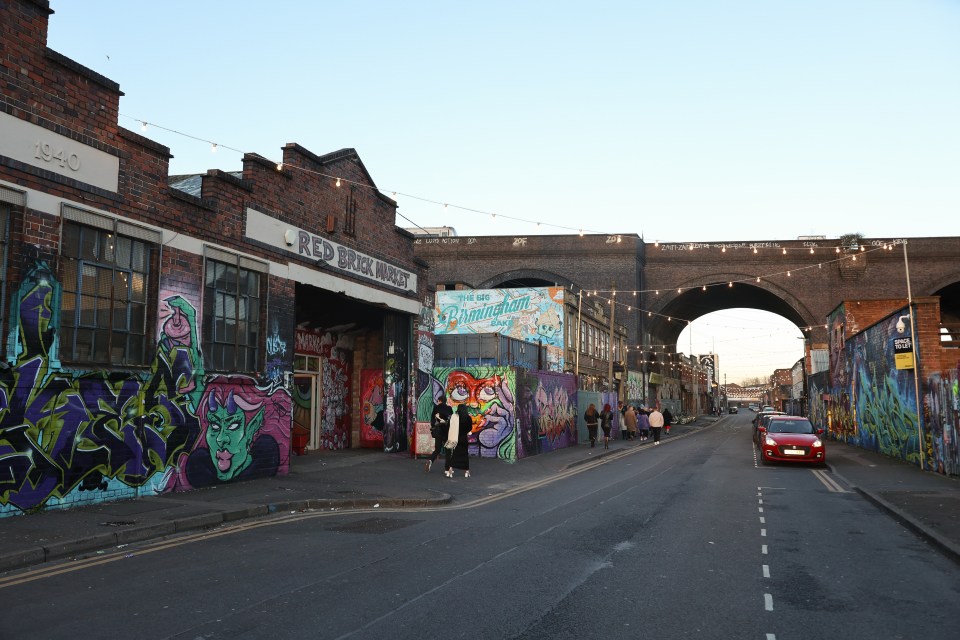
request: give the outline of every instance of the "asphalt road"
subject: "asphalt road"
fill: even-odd
[[[758,467],[751,439],[750,413],[742,413],[713,428],[660,447],[633,448],[594,464],[574,468],[529,491],[440,508],[291,514],[137,546],[19,572],[0,587],[5,604],[0,623],[0,638],[117,638],[197,640],[315,638],[523,638],[659,638],[856,639],[946,637],[955,626],[960,579],[956,568],[825,470],[800,467]]]

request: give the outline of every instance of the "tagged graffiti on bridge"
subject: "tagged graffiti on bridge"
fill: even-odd
[[[156,356],[148,372],[139,375],[108,372],[69,372],[61,369],[56,355],[60,286],[48,265],[40,260],[29,267],[11,305],[13,313],[8,360],[11,365],[0,372],[0,515],[135,496],[142,490],[153,492],[188,486],[175,480],[185,474],[184,463],[202,442],[211,418],[222,421],[240,415],[229,409],[252,402],[235,393],[232,402],[221,394],[216,401],[203,405],[206,389],[203,380],[195,308],[180,295],[164,298]],[[250,435],[251,452],[263,434],[274,438],[280,451],[289,451],[289,395],[281,391],[271,393],[277,411],[264,411],[261,418],[246,417],[248,427],[254,419],[260,424]],[[243,473],[231,474],[226,454],[207,453],[217,482],[241,478]],[[280,455],[254,467],[274,473],[285,469],[285,457]],[[238,376],[234,381],[238,387],[255,387],[254,380]],[[233,457],[244,455],[237,447]]]

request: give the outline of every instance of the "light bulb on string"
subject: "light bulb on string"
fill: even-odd
[[[341,181],[339,177],[336,180],[335,185],[336,187],[340,187],[341,185]]]
[[[216,143],[211,143],[211,151],[212,153],[216,153],[218,146]]]
[[[148,123],[146,121],[142,121],[141,124],[141,131],[146,131],[148,127]]]
[[[785,246],[782,251],[783,255],[786,255],[787,252]]]
[[[283,168],[283,163],[279,163],[276,165],[276,169],[278,172],[282,172]]]

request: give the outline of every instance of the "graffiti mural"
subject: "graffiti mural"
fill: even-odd
[[[924,418],[926,447],[926,456],[929,461],[928,466],[939,473],[955,476],[960,475],[960,443],[957,438],[960,433],[960,363],[954,370],[932,376],[925,385],[926,391],[924,398]]]
[[[381,448],[383,444],[384,412],[384,378],[382,369],[362,369],[360,373],[360,401],[362,409],[361,415],[360,446],[368,448]]]
[[[517,372],[517,426],[518,440],[517,455],[521,458],[552,451],[577,444],[577,400],[576,379],[575,375],[544,372]]]
[[[643,372],[628,370],[627,374],[626,389],[626,398],[629,403],[638,405],[645,404],[646,396],[643,386]]]
[[[322,377],[321,415],[320,448],[335,450],[350,448],[350,416],[351,364],[349,360],[344,359],[343,354],[334,351],[332,356],[321,360]]]
[[[271,381],[280,381],[286,368],[287,352],[287,346],[286,342],[282,340],[279,334],[279,322],[274,318],[271,323],[271,330],[266,342],[266,378]]]
[[[830,369],[829,388],[822,388],[823,377],[811,377],[808,387],[811,420],[827,430],[831,438],[920,465],[927,452],[921,453],[920,434],[922,427],[917,411],[916,387],[912,370],[898,370],[895,365],[893,340],[897,333],[895,327],[902,310],[853,335],[846,336],[845,326],[854,320],[842,306],[830,316]]]
[[[417,421],[428,422],[433,402],[440,395],[446,395],[449,405],[454,408],[461,404],[466,405],[472,417],[473,429],[470,435],[468,448],[471,455],[494,457],[511,462],[516,461],[518,457],[515,398],[516,373],[514,369],[507,367],[482,366],[458,368],[435,368],[433,378],[428,390],[418,400]]]
[[[189,411],[189,394],[196,390],[190,349],[177,342],[172,324],[160,345],[150,372],[142,377],[102,372],[73,375],[50,368],[55,346],[52,303],[59,298],[59,284],[47,264],[40,262],[30,267],[12,303],[12,317],[15,322],[16,361],[0,374],[0,511],[5,515],[45,507],[55,507],[136,495],[136,489],[170,466],[177,454],[195,441],[199,433],[199,420]],[[193,309],[179,298],[166,303],[189,312]]]
[[[11,301],[11,326],[7,367],[0,370],[0,515],[11,515],[38,509],[57,508],[190,487],[188,475],[214,482],[238,480],[256,474],[286,472],[289,452],[290,399],[283,391],[259,389],[251,378],[233,377],[226,389],[219,378],[207,381],[203,373],[195,307],[181,295],[161,296],[156,355],[150,369],[142,374],[64,371],[57,360],[60,284],[46,262],[36,261],[26,269],[24,278]],[[214,434],[242,422],[243,438]],[[246,389],[258,389],[247,396]]]
[[[385,452],[407,451],[412,442],[412,428],[408,432],[407,372],[410,365],[409,352],[409,340],[411,325],[409,317],[397,314],[387,314],[384,319],[384,384],[385,396],[384,419],[384,437],[383,444]]]
[[[170,475],[167,490],[187,490],[235,480],[244,480],[286,473],[289,467],[291,408],[289,396],[281,386],[274,383],[262,388],[247,376],[215,375],[206,382],[199,409],[200,434],[193,449],[188,453],[183,454],[176,467],[176,472]]]

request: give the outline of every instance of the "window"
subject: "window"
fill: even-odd
[[[206,251],[203,328],[204,353],[206,366],[213,370],[254,372],[259,370],[260,344],[262,274],[267,272],[266,264],[240,256],[208,247]]]
[[[7,296],[7,268],[9,233],[9,226],[12,207],[6,203],[0,200],[0,309],[6,310],[7,306],[6,302]],[[0,192],[0,196],[4,195]]]
[[[357,204],[355,190],[355,186],[352,185],[347,195],[347,199],[345,204],[344,229],[344,233],[350,235],[356,235],[356,222]]]
[[[62,219],[61,246],[61,275],[63,286],[61,313],[60,351],[62,360],[83,363],[147,366],[152,355],[147,338],[148,317],[155,304],[149,304],[148,298],[155,256],[160,239],[160,233],[90,212],[64,205]]]

